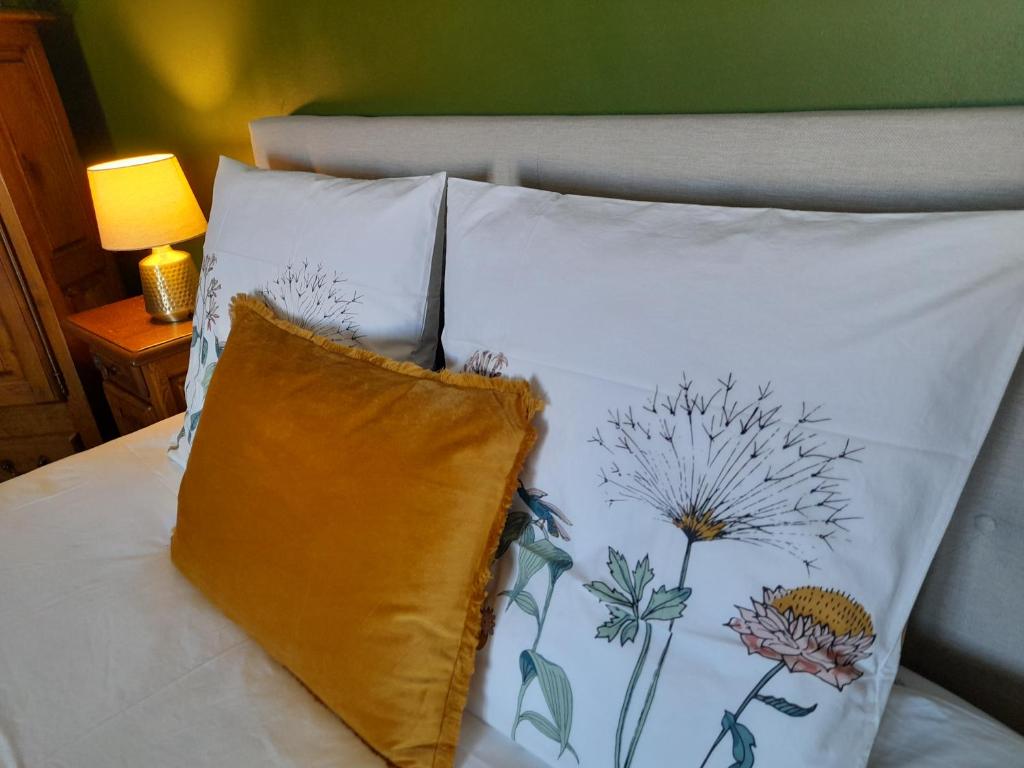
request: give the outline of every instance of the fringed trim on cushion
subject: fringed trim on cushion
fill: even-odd
[[[463,714],[475,665],[483,604],[487,596],[487,589],[492,577],[491,567],[505,522],[507,511],[511,506],[523,466],[537,439],[537,430],[529,423],[520,448],[506,480],[500,506],[491,527],[470,596],[463,633],[446,703],[433,764],[434,768],[449,768],[453,765],[456,746],[458,742]]]
[[[523,379],[491,377],[469,372],[456,372],[447,370],[431,371],[410,362],[400,362],[366,349],[347,346],[331,340],[277,316],[263,300],[240,292],[231,299],[230,312],[233,323],[239,311],[250,311],[287,333],[307,340],[329,351],[341,354],[350,358],[370,363],[394,372],[412,377],[437,381],[459,387],[504,392],[520,395],[525,409],[524,418],[528,422],[543,409],[544,403],[533,395],[528,382]]]

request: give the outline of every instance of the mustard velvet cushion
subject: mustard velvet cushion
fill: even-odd
[[[399,766],[451,766],[475,654],[489,568],[521,465],[536,436],[529,422],[541,405],[523,381],[507,381],[468,374],[434,373],[364,351],[341,347],[279,319],[258,300],[239,296],[232,301],[232,332],[211,383],[189,463],[180,487],[177,526],[170,545],[173,562],[188,578],[386,759]]]

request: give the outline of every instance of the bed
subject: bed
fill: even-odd
[[[204,600],[171,565],[167,552],[181,470],[166,457],[166,444],[181,425],[179,416],[0,485],[0,766],[380,765],[380,760],[296,681]],[[1024,108],[790,115],[563,118],[272,118],[252,124],[254,155],[263,167],[308,169],[356,178],[448,171],[453,175],[572,192],[644,199],[843,210],[948,210],[1024,208]],[[910,623],[904,661],[872,758],[872,766],[1024,766],[1024,738],[1005,724],[1024,729],[1022,627],[1024,568],[1021,464],[1024,459],[1024,370],[1019,366]],[[457,764],[465,767],[540,765],[506,737],[467,714]]]
[[[165,457],[166,444],[181,424],[177,416],[5,484],[0,490],[3,534],[0,549],[0,766],[376,766],[384,763],[292,677],[207,602],[174,568],[167,554],[181,470]],[[1024,738],[940,687],[903,668],[891,698],[871,766],[1009,766],[1022,764]],[[465,717],[458,764],[464,768],[503,768],[541,766],[529,753],[469,714]]]

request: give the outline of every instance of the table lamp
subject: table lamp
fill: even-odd
[[[194,310],[199,276],[189,253],[174,249],[170,246],[205,233],[207,224],[176,157],[171,154],[154,154],[92,165],[87,170],[102,245],[106,250],[128,251],[152,248],[152,252],[140,261],[139,268],[146,310],[156,321],[175,322],[187,319]]]

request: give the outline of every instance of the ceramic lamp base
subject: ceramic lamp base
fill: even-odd
[[[186,252],[173,249],[169,246],[154,247],[151,253],[140,261],[139,268],[146,311],[156,320],[163,322],[176,322],[188,319],[194,311],[198,282],[198,273],[190,255]]]

